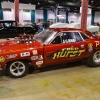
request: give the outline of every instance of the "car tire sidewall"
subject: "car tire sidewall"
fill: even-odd
[[[100,62],[98,62],[98,63],[94,61],[93,56],[94,58],[95,53],[99,51],[100,53],[100,50],[99,50],[95,52],[90,56],[90,57],[86,59],[86,61],[88,64],[89,65],[92,67],[96,67],[100,66]]]
[[[27,72],[28,74],[29,67],[28,69],[28,65],[25,61],[15,60],[17,61],[13,61],[9,63],[6,69],[7,72],[9,76],[11,76],[13,78],[19,78],[25,76],[26,76]],[[16,62],[21,62],[24,66],[25,67],[25,71],[23,72],[24,73],[18,76],[12,74],[10,70],[11,65]]]

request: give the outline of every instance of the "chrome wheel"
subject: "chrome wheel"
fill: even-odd
[[[22,75],[25,71],[25,65],[21,62],[17,61],[13,63],[10,65],[10,71],[13,75],[18,76]]]
[[[25,76],[28,72],[29,68],[28,63],[23,60],[18,60],[10,62],[7,64],[7,66],[6,71],[8,75],[14,78],[19,78]]]
[[[100,51],[98,51],[94,53],[93,58],[93,59],[95,63],[100,63]]]

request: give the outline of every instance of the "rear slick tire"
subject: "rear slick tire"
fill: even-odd
[[[87,64],[91,66],[92,67],[96,67],[100,66],[100,50],[97,51],[90,56],[90,57],[86,59]]]

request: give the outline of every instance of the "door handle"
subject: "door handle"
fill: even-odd
[[[83,45],[82,43],[81,48],[84,48],[84,44]]]

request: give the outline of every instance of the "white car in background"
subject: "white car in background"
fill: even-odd
[[[69,24],[65,23],[56,23],[51,25],[50,24],[50,28],[73,28],[80,29],[80,23],[73,23]],[[93,33],[97,33],[99,30],[99,26],[88,25],[87,28],[87,30]]]
[[[66,25],[70,25],[66,23],[62,23],[58,22],[59,23],[55,23],[51,25],[50,24],[50,28],[63,28],[68,26]]]

